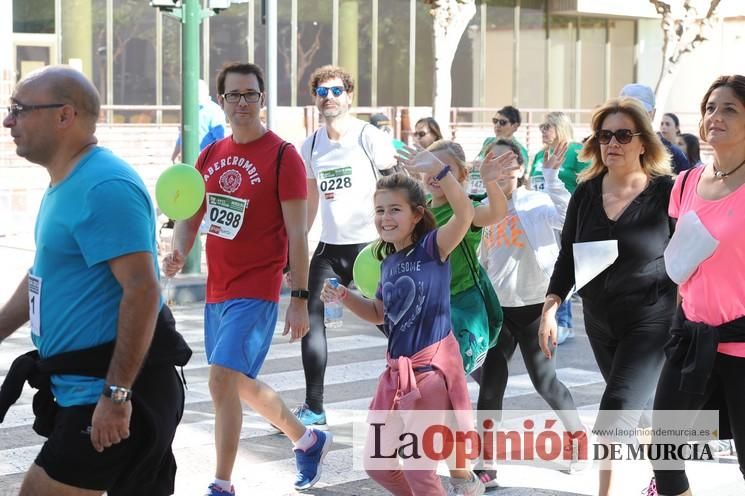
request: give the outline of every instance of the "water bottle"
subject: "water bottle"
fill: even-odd
[[[343,323],[342,316],[343,318],[343,305],[340,300],[335,300],[324,303],[324,323],[327,328],[340,328]],[[339,281],[335,278],[330,278],[325,280],[331,287],[336,288],[339,286]]]

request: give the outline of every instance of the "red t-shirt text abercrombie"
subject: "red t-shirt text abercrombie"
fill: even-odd
[[[260,138],[247,144],[238,144],[228,137],[205,149],[197,159],[197,167],[206,182],[206,210],[208,218],[212,222],[206,245],[208,272],[206,294],[206,303],[217,303],[236,298],[249,298],[278,302],[283,268],[287,261],[288,242],[280,202],[307,198],[305,166],[293,145],[288,145],[283,153],[278,180],[277,169],[278,153],[283,140],[270,130]]]

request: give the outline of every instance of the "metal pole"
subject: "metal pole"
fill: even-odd
[[[379,7],[378,0],[372,0],[372,15],[371,38],[371,106],[377,106],[378,78],[378,23]]]
[[[339,61],[339,0],[333,0],[332,3],[332,64],[338,67]]]
[[[113,88],[114,85],[113,80],[113,48],[114,44],[113,37],[113,0],[107,0],[106,5],[106,98],[105,98],[107,105],[114,105]],[[113,111],[109,110],[107,113],[107,123],[109,124],[113,123],[114,117]]]
[[[199,108],[198,97],[199,63],[199,26],[201,22],[202,14],[199,0],[184,0],[182,14],[182,161],[187,164],[194,165],[199,154],[198,131]],[[201,241],[199,235],[197,235],[192,249],[187,258],[182,272],[188,274],[197,274],[201,272]]]
[[[156,99],[155,103],[160,108],[163,104],[163,14],[157,9],[155,10],[156,30],[156,46],[155,61],[156,68],[155,72],[156,88]],[[158,125],[162,124],[163,110],[156,110],[156,122]]]
[[[267,35],[266,40],[266,79],[265,83],[267,114],[267,127],[272,130],[275,124],[277,101],[276,97],[277,79],[277,0],[268,0],[266,3],[266,31]]]
[[[416,83],[415,79],[416,71],[416,13],[417,9],[416,0],[410,0],[409,7],[409,60],[408,83],[408,103],[409,107],[415,107],[415,93]]]
[[[294,107],[297,103],[298,76],[297,72],[298,66],[298,55],[297,50],[298,38],[297,34],[298,28],[298,5],[297,0],[291,0],[291,45],[290,49],[291,53],[291,63],[290,76],[291,92],[290,105]]]

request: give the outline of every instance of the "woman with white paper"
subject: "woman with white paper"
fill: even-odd
[[[745,475],[745,350],[745,231],[742,226],[745,214],[745,79],[743,75],[721,76],[710,86],[701,103],[700,135],[714,150],[714,160],[705,166],[687,171],[678,178],[672,192],[669,211],[671,216],[679,219],[675,234],[665,255],[668,273],[679,282],[682,301],[671,330],[672,338],[666,350],[667,356],[659,381],[654,406],[655,410],[719,410],[720,438],[730,437],[722,434],[728,423],[736,448],[740,470]],[[676,470],[660,470],[659,464],[655,464],[656,487],[658,492],[666,495],[691,494],[682,460]],[[654,426],[663,425],[655,412]],[[693,423],[695,415],[689,413],[686,417]]]
[[[549,359],[556,345],[557,333],[556,310],[575,284],[582,299],[586,332],[606,385],[594,431],[608,427],[636,427],[643,409],[652,396],[664,359],[663,351],[676,302],[675,286],[665,273],[663,255],[673,231],[673,223],[667,213],[672,184],[670,158],[652,126],[645,108],[634,98],[611,99],[594,112],[592,118],[592,134],[586,141],[579,159],[592,163],[580,176],[580,183],[570,201],[562,234],[560,253],[554,268],[544,305],[538,334],[543,352]],[[609,466],[600,469],[599,496],[611,495],[611,471]],[[599,435],[601,442],[606,443],[614,439]]]

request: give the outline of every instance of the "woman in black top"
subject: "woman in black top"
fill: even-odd
[[[653,394],[664,359],[663,349],[675,307],[676,297],[675,286],[666,274],[663,253],[675,227],[667,214],[672,181],[669,155],[652,127],[644,107],[634,98],[611,99],[594,113],[592,119],[593,134],[585,143],[580,159],[592,164],[580,177],[580,183],[570,201],[562,234],[561,247],[546,297],[539,332],[539,341],[546,356],[550,357],[557,340],[556,310],[575,284],[575,245],[581,243],[614,240],[619,254],[611,265],[598,273],[577,292],[582,298],[586,331],[597,362],[606,384],[594,430],[616,426],[635,428],[639,420],[639,413],[631,413],[623,419],[613,417],[612,410],[643,410]],[[599,495],[611,495],[611,470],[600,469]],[[590,260],[581,261],[585,270],[599,258],[591,255]]]

